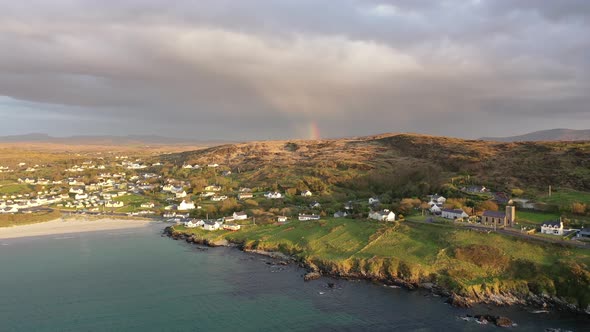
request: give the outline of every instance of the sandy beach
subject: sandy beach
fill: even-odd
[[[10,227],[4,227],[0,228],[0,239],[6,239],[50,235],[89,232],[109,230],[113,230],[128,229],[144,227],[154,223],[153,221],[143,220],[109,219],[87,220],[70,220],[62,221],[62,219],[55,220],[42,223]]]

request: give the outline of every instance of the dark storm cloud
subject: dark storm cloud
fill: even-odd
[[[559,123],[561,127],[590,127],[587,92],[590,88],[589,4],[585,1],[491,0],[485,1],[367,0],[199,1],[120,1],[108,4],[103,1],[0,2],[0,97],[0,130],[7,132],[45,131],[54,134],[106,133],[117,134],[156,133],[169,136],[236,139],[306,137],[310,125],[317,122],[325,136],[359,135],[391,131],[407,131],[472,137],[521,133]],[[507,115],[513,120],[511,126],[506,124]],[[65,129],[56,130],[57,122]]]

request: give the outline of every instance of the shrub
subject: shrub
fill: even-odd
[[[573,202],[575,203],[572,203],[571,208],[572,213],[580,215],[584,215],[586,213],[587,205],[582,203],[577,202]]]

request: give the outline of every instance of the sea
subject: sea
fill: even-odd
[[[590,331],[590,319],[586,316],[560,312],[538,312],[536,308],[481,306],[467,309],[455,308],[445,303],[444,299],[422,291],[413,291],[365,281],[351,281],[328,278],[305,282],[302,277],[306,271],[294,264],[284,266],[272,259],[233,248],[205,248],[160,236],[164,224],[154,224],[146,228],[0,240],[0,331],[290,331],[497,331],[502,329],[490,324],[481,324],[467,316],[486,314],[506,316],[517,324],[507,330],[516,331],[544,331],[549,328],[565,331]]]

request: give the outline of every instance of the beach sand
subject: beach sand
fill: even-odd
[[[155,222],[146,220],[109,219],[87,220],[66,219],[64,222],[61,218],[56,220],[40,223],[25,225],[10,227],[0,227],[0,239],[6,239],[61,234],[66,234],[98,231],[111,230],[129,229],[142,227],[146,227],[150,224],[155,224]]]

